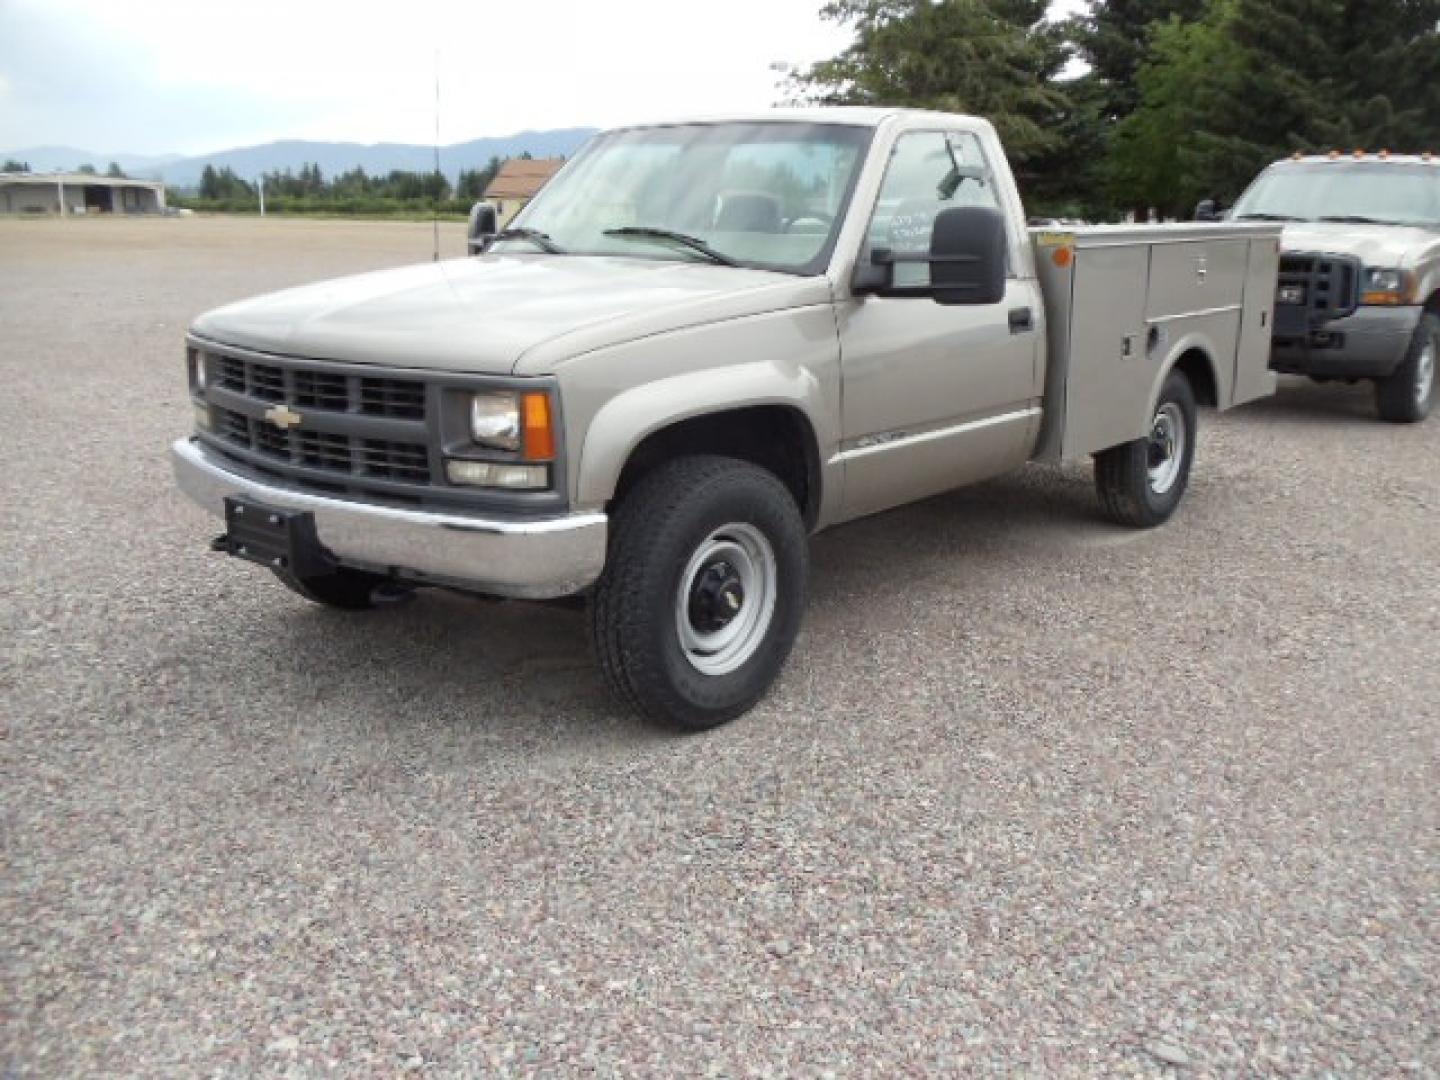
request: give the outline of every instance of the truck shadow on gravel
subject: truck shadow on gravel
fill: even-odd
[[[1337,420],[1354,421],[1368,425],[1378,424],[1373,386],[1368,381],[1350,385],[1340,382],[1320,384],[1299,377],[1282,377],[1275,395],[1248,404],[1237,415],[1247,418],[1263,418],[1273,421],[1306,425],[1333,426]]]
[[[553,740],[573,747],[598,739],[631,741],[665,737],[612,700],[593,663],[584,613],[581,606],[494,601],[437,590],[421,590],[411,601],[376,611],[347,613],[313,607],[246,567],[237,592],[264,612],[242,622],[244,642],[227,633],[225,655],[209,676],[237,685],[253,683],[256,669],[266,669],[266,691],[287,703],[352,718],[357,731],[381,723],[466,729],[513,744]],[[1089,469],[1029,466],[1001,478],[835,528],[813,539],[810,610],[798,649],[819,659],[838,646],[815,628],[841,621],[866,619],[866,611],[937,575],[963,572],[979,576],[1038,556],[1037,549],[1074,541],[1076,535],[1129,533],[1100,519]],[[783,676],[774,693],[785,694]]]

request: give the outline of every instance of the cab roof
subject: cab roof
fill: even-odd
[[[899,107],[834,106],[810,106],[806,107],[783,107],[734,113],[672,117],[619,125],[609,130],[627,130],[645,127],[678,126],[688,124],[748,123],[769,122],[792,122],[870,127],[878,127],[887,120],[895,117],[934,118],[952,122],[957,119],[972,121],[984,119],[963,114]]]
[[[1400,154],[1383,151],[1358,153],[1354,152],[1335,151],[1327,154],[1297,155],[1273,162],[1271,167],[1305,164],[1331,164],[1336,165],[1362,163],[1375,164],[1428,165],[1440,167],[1440,155],[1432,153],[1418,154]]]

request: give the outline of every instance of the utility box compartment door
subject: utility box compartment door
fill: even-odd
[[[1159,320],[1225,309],[1236,310],[1242,301],[1247,266],[1248,240],[1225,240],[1160,244],[1152,247],[1152,264],[1146,314],[1150,320]]]
[[[1070,459],[1131,439],[1136,417],[1148,409],[1153,366],[1145,348],[1145,308],[1150,252],[1144,245],[1083,247],[1075,252],[1068,363],[1065,373],[1062,457]]]
[[[1269,368],[1279,266],[1279,245],[1277,240],[1266,238],[1251,240],[1249,247],[1241,329],[1236,354],[1230,405],[1237,405],[1274,394],[1278,377]]]

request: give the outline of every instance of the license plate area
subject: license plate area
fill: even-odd
[[[216,548],[233,556],[265,566],[279,573],[301,578],[324,576],[335,571],[337,562],[318,540],[313,513],[271,506],[240,496],[224,497],[224,513],[227,530],[215,543]]]

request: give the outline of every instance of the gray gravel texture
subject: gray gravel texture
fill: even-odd
[[[790,667],[769,700],[731,727],[690,739],[652,732],[606,700],[576,612],[431,593],[398,610],[347,616],[307,606],[251,567],[206,552],[215,523],[172,491],[165,445],[188,428],[180,336],[193,315],[227,299],[352,270],[429,258],[429,225],[192,220],[0,223],[0,551],[3,837],[0,918],[0,1076],[317,1074],[882,1075],[956,1073],[1050,1076],[1440,1076],[1440,675],[1440,421],[1402,429],[1374,421],[1368,391],[1287,382],[1276,400],[1206,421],[1188,503],[1168,528],[1136,534],[1100,522],[1087,470],[1035,468],[816,538],[812,606]]]

